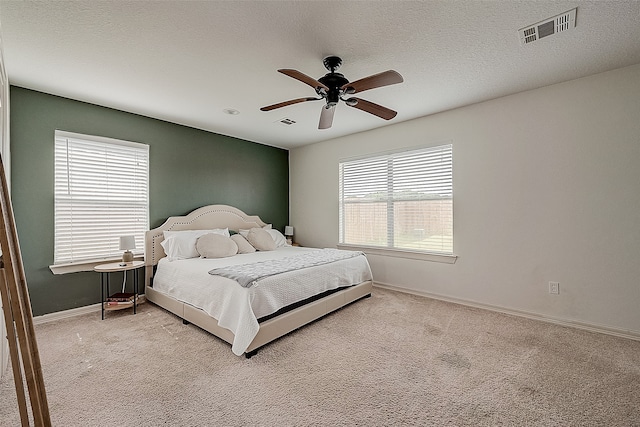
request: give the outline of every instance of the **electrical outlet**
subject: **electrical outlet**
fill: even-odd
[[[559,286],[559,282],[549,282],[549,293],[552,294],[559,294],[560,292]]]

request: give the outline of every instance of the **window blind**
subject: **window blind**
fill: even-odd
[[[453,254],[453,197],[452,174],[452,144],[343,162],[339,163],[339,199],[340,243],[446,254]]]
[[[123,252],[119,248],[119,236],[134,235],[136,242],[135,254],[143,254],[144,233],[148,228],[148,171],[149,149],[148,145],[105,138],[55,131],[55,236],[54,265],[120,258]]]

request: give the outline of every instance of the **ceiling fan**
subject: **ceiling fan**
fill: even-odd
[[[317,80],[299,71],[291,69],[281,69],[277,71],[298,80],[314,88],[319,98],[313,97],[298,98],[263,107],[259,110],[267,111],[306,101],[327,100],[321,111],[318,129],[327,129],[331,127],[336,106],[341,99],[347,105],[362,110],[386,120],[390,120],[396,116],[397,112],[385,107],[366,100],[354,97],[344,98],[350,95],[372,89],[403,82],[402,76],[394,70],[390,70],[376,74],[351,82],[340,73],[336,72],[342,64],[341,58],[334,56],[329,56],[323,59],[323,64],[330,72]]]

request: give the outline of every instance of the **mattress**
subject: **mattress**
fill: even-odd
[[[361,283],[372,279],[371,271],[365,255],[361,255],[327,264],[297,270],[263,278],[250,288],[244,288],[232,279],[209,274],[210,270],[232,265],[246,264],[290,257],[304,252],[317,251],[317,249],[285,246],[272,251],[262,251],[246,254],[239,254],[232,257],[213,259],[203,259],[199,258],[169,261],[166,257],[159,261],[153,281],[154,290],[202,310],[217,320],[220,326],[229,330],[234,334],[232,350],[235,355],[242,355],[260,329],[258,319],[268,316],[283,308],[324,292]]]

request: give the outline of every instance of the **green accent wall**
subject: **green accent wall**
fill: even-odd
[[[53,263],[54,242],[54,130],[60,130],[149,144],[150,149],[150,228],[158,227],[168,216],[183,215],[203,205],[214,204],[232,205],[248,213],[257,215],[281,231],[288,222],[289,200],[289,182],[288,151],[117,110],[13,86],[10,90],[11,173],[12,201],[23,261],[34,316],[93,304],[100,302],[100,277],[98,273],[88,272],[54,275],[48,267]],[[123,279],[114,274],[112,285]]]

